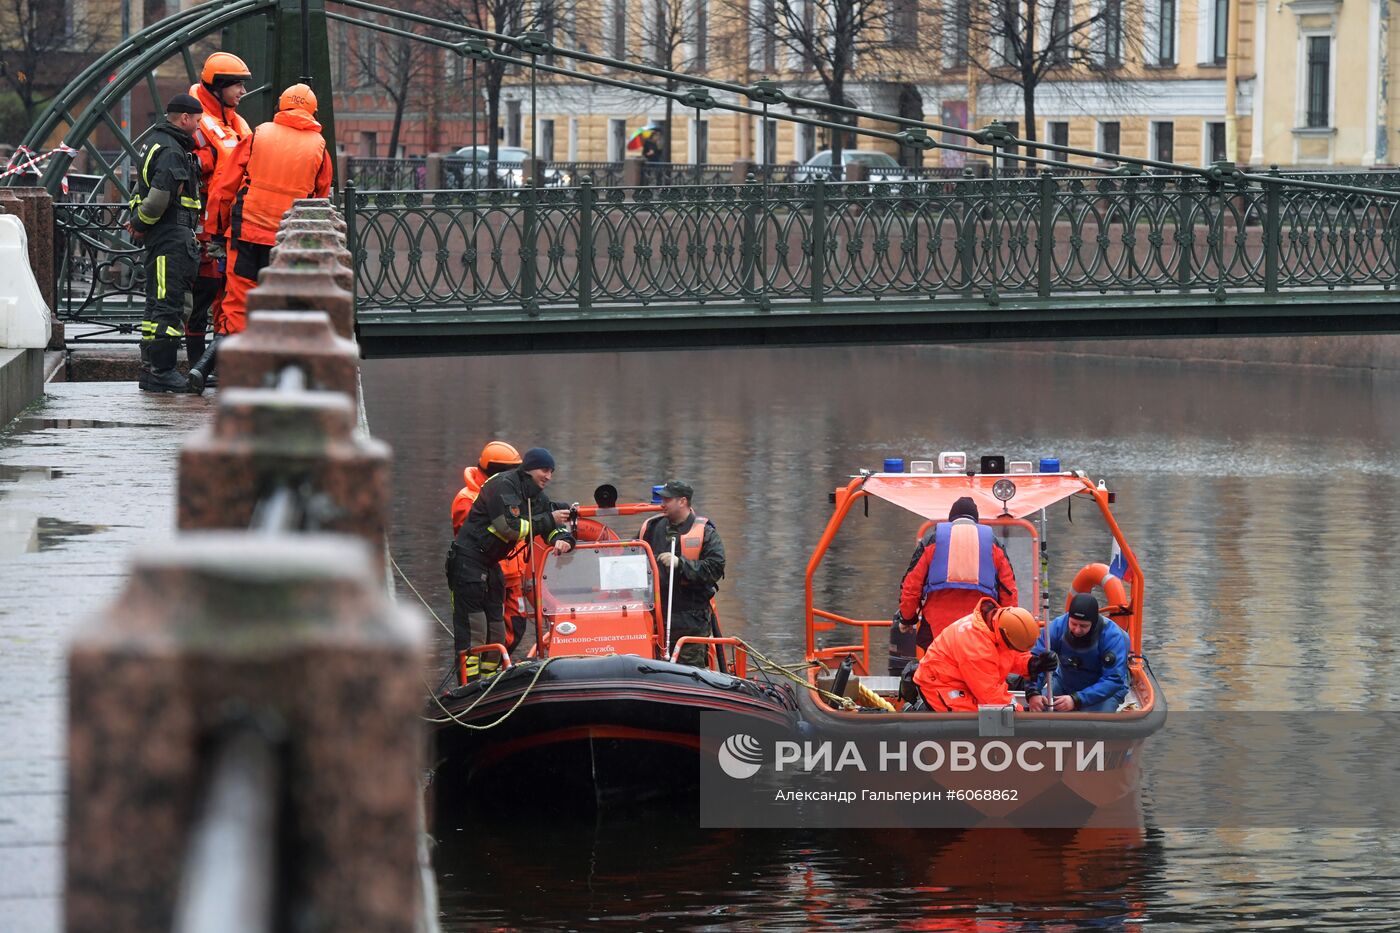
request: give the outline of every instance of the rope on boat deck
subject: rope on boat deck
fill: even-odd
[[[437,623],[450,635],[454,634],[452,629],[440,618],[433,608],[416,588],[399,566],[391,553],[389,559],[391,566]]]
[[[776,672],[818,695],[846,711],[857,709],[857,704],[849,698],[835,694],[808,682],[805,677],[782,665],[768,658],[741,638],[735,637],[735,641],[743,647],[747,654],[754,658],[758,668],[766,673]]]
[[[446,717],[422,717],[427,723],[442,724],[452,722],[467,729],[482,731],[499,725],[511,716],[520,706],[535,686],[545,669],[556,659],[552,658],[542,659],[532,678],[515,702],[509,709],[494,721],[483,725],[466,722],[459,716],[469,713],[487,697],[501,678],[502,671],[491,677],[491,681],[478,697],[465,709],[459,714],[455,714],[446,708],[439,697],[430,691],[434,702]],[[425,679],[424,686],[428,687]]]

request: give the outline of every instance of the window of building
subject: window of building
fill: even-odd
[[[522,144],[522,117],[521,102],[517,100],[508,100],[506,104],[506,145],[519,148]]]
[[[971,0],[951,0],[951,21],[949,29],[949,47],[948,64],[952,67],[962,67],[968,63],[969,36],[971,25]]]
[[[776,3],[763,3],[764,11],[761,41],[762,45],[762,68],[770,75],[777,71],[777,12]]]
[[[1065,121],[1047,121],[1046,128],[1046,139],[1051,145],[1068,146],[1068,134],[1069,124]],[[1062,158],[1062,154],[1050,153],[1051,158]]]
[[[652,61],[663,67],[671,65],[671,57],[674,49],[668,16],[669,0],[652,0],[653,6],[651,17]]]
[[[916,46],[918,35],[918,0],[890,0],[890,23],[889,44],[896,48],[912,48]],[[814,4],[809,0],[806,5],[811,8]]]
[[[626,37],[626,21],[627,15],[626,0],[612,0],[607,20],[608,36],[609,41],[608,46],[610,57],[621,60],[627,58]]]
[[[763,164],[773,163],[776,159],[777,151],[777,120],[759,120],[761,130],[758,137],[759,144],[758,161]]]
[[[1104,0],[1102,25],[1103,37],[1103,62],[1105,66],[1114,67],[1121,65],[1123,60],[1123,0]]]
[[[690,137],[689,156],[691,161],[695,163],[703,163],[708,162],[708,120],[697,120],[693,118],[690,121]]]
[[[1205,158],[1207,163],[1227,160],[1226,143],[1226,126],[1224,122],[1208,122],[1206,126],[1205,143]]]
[[[1167,162],[1173,162],[1174,134],[1174,125],[1170,120],[1151,123],[1151,135],[1152,157],[1158,161]]]
[[[1071,33],[1071,3],[1067,0],[1057,0],[1052,7],[1049,23],[1049,34],[1046,40],[1051,63],[1064,64],[1069,61]]]
[[[1305,125],[1310,128],[1325,128],[1330,126],[1331,36],[1323,35],[1307,36],[1306,55],[1306,102]]]
[[[1099,133],[1098,148],[1101,152],[1112,154],[1121,154],[1121,130],[1120,123],[1116,121],[1103,121],[1098,124]]]
[[[378,157],[378,133],[375,131],[362,131],[360,135],[363,155],[368,158],[374,158]]]
[[[608,151],[608,161],[614,162],[621,161],[624,157],[627,133],[625,119],[609,119]]]
[[[693,21],[692,40],[691,70],[701,72],[707,70],[708,38],[708,0],[695,0]]]
[[[794,160],[801,163],[806,163],[816,152],[816,127],[809,124],[800,124],[796,126]]]
[[[553,162],[555,158],[555,121],[551,119],[540,119],[538,123],[540,136],[539,143],[534,149],[534,153],[537,158],[547,162]]]
[[[1161,66],[1176,65],[1177,55],[1176,38],[1177,0],[1147,0],[1148,4],[1155,2],[1157,15],[1156,21],[1157,32],[1155,45],[1156,63]]]
[[[579,136],[579,120],[575,117],[570,117],[568,123],[567,160],[573,162],[578,160]]]
[[[1228,29],[1230,0],[1212,0],[1213,4],[1212,41],[1212,60],[1214,64],[1221,65],[1225,64],[1228,50]]]

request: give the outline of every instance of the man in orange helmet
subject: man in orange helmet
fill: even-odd
[[[912,679],[927,706],[934,711],[976,711],[980,705],[1010,705],[1013,701],[1007,683],[1007,676],[1014,673],[1030,677],[1058,668],[1058,657],[1050,651],[1032,657],[1029,653],[1039,634],[1039,626],[1029,611],[1018,606],[1002,607],[984,596],[970,615],[944,629],[924,654]]]
[[[274,119],[258,126],[220,165],[210,190],[210,202],[206,215],[213,237],[228,235],[227,278],[218,335],[242,333],[246,325],[246,295],[256,285],[259,272],[270,262],[270,254],[282,218],[296,199],[328,196],[332,177],[332,161],[316,118],[317,99],[307,84],[295,84],[282,93]],[[191,385],[201,391],[207,374],[199,368],[191,373]]]
[[[190,87],[189,94],[197,99],[203,108],[194,136],[200,169],[200,190],[202,199],[208,204],[210,184],[221,161],[232,153],[240,141],[252,133],[248,124],[236,111],[247,90],[246,83],[253,76],[241,58],[228,52],[213,52],[206,60],[198,82]],[[211,241],[208,221],[203,219],[196,235],[201,247],[201,256],[193,292],[193,309],[187,329],[186,346],[190,367],[196,369],[211,362],[204,359],[207,330],[211,320],[217,326],[225,274],[221,266],[225,249],[221,240]]]

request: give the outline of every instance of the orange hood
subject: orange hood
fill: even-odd
[[[277,112],[273,118],[273,122],[293,129],[320,132],[322,128],[321,124],[311,115],[300,109],[292,109]]]

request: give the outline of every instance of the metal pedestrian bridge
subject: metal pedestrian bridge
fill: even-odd
[[[663,185],[592,184],[425,191],[364,191],[350,180],[339,187],[354,263],[359,338],[368,356],[720,346],[1038,340],[1128,337],[1400,332],[1394,292],[1400,285],[1400,178],[1385,172],[1318,174],[1243,171],[1228,163],[1194,167],[1016,139],[998,124],[970,130],[800,98],[767,80],[744,86],[623,62],[553,45],[538,33],[508,36],[351,0],[238,0],[230,4],[196,6],[149,27],[93,64],[58,95],[24,141],[41,183],[59,197],[74,153],[87,151],[97,174],[78,197],[70,191],[55,208],[61,246],[56,269],[61,317],[96,324],[98,339],[133,339],[141,292],[139,253],[122,234],[122,212],[139,135],[122,135],[113,117],[123,94],[173,68],[196,72],[196,58],[217,45],[245,55],[270,82],[250,97],[254,107],[300,73],[329,88],[326,20],[433,45],[470,61],[473,86],[478,63],[503,60],[529,75],[531,101],[539,77],[553,74],[672,99],[678,108],[728,111],[861,134],[918,150],[949,148],[987,162],[990,177],[920,178],[914,181],[795,179],[761,164],[736,184],[674,171]],[[115,157],[93,144],[98,126],[117,131],[122,145]],[[1070,156],[1116,163],[1113,169],[1073,163]]]

